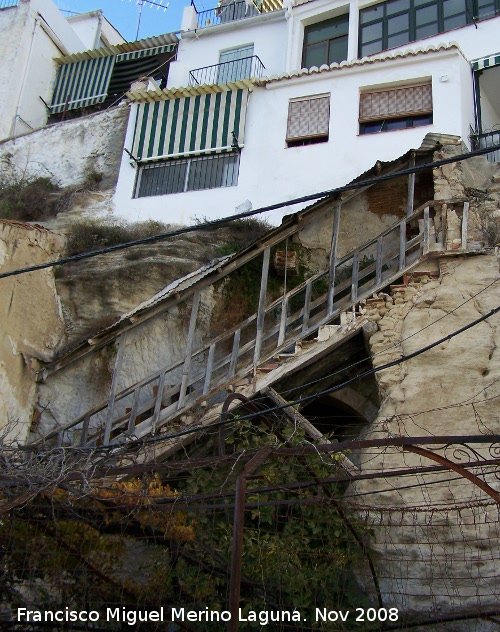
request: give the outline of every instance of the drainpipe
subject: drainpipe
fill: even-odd
[[[30,44],[27,61],[24,70],[22,82],[17,104],[16,111],[12,124],[10,132],[10,136],[14,138],[16,131],[16,125],[17,121],[20,117],[21,106],[27,80],[27,76],[30,68],[34,45],[35,35],[36,37],[37,28],[40,22],[39,16],[35,18],[33,31],[32,32]]]
[[[102,29],[102,25],[103,21],[102,11],[100,11],[99,14],[98,21],[98,25],[93,48],[95,49],[99,48]]]

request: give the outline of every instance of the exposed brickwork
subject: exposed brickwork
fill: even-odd
[[[393,215],[402,217],[406,214],[407,202],[407,189],[408,179],[405,175],[404,177],[392,179],[378,184],[367,191],[367,195],[370,212],[380,215]]]

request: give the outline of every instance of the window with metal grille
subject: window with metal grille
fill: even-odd
[[[149,164],[141,165],[139,169],[135,197],[144,197],[199,190],[232,186],[238,185],[239,153],[225,153],[223,154],[177,159]]]
[[[469,24],[473,22],[491,17],[500,13],[500,0],[389,0],[360,10],[359,57],[366,56]]]
[[[418,126],[432,123],[432,86],[430,82],[417,85],[400,87],[388,90],[380,90],[361,93],[359,114],[360,134],[364,134]]]
[[[323,94],[294,99],[290,100],[288,114],[286,142],[289,147],[328,141],[329,131],[330,99],[330,95]]]

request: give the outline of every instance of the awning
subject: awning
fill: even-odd
[[[487,57],[472,61],[472,67],[474,71],[482,70],[490,67],[494,67],[500,65],[500,53],[496,53]]]
[[[105,100],[109,83],[115,62],[115,57],[101,57],[95,59],[65,64],[60,67],[50,110],[50,114],[101,103]]]
[[[64,111],[101,103],[106,99],[110,80],[116,63],[150,57],[171,51],[175,48],[176,44],[166,44],[146,49],[129,51],[117,54],[110,54],[68,63],[64,63],[60,65],[50,111],[51,115]]]
[[[228,91],[138,104],[138,108],[131,154],[138,160],[150,160],[196,154],[232,151],[233,131],[238,140],[238,144],[242,146],[249,89],[226,90]]]

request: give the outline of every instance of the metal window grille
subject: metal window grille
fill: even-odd
[[[415,86],[409,86],[388,90],[362,93],[360,96],[360,108],[359,119],[360,123],[381,120],[399,118],[407,116],[426,114],[431,114],[433,109],[432,104],[432,88],[431,83],[427,83]]]
[[[328,138],[329,131],[330,99],[330,95],[319,95],[315,96],[290,100],[289,105],[286,138],[287,142],[311,138]]]
[[[140,168],[136,190],[136,197],[145,197],[223,187],[236,186],[238,181],[239,163],[239,153],[227,153],[223,154],[185,158],[143,165]]]

